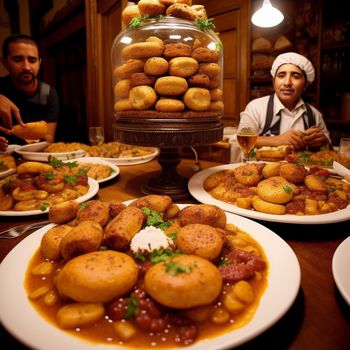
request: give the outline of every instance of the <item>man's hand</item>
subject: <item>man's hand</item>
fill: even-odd
[[[14,117],[20,125],[24,126],[24,124],[21,118],[19,110],[15,104],[13,102],[3,95],[0,95],[0,118],[2,122],[2,126],[0,126],[0,131],[1,131],[9,135],[11,134],[11,129],[13,125],[12,118]]]
[[[278,137],[278,144],[281,145],[289,145],[293,146],[294,149],[300,149],[304,147],[305,145],[304,137],[304,133],[302,131],[298,130],[290,130],[286,132],[275,137],[276,140]]]
[[[328,140],[326,136],[318,127],[314,126],[305,131],[304,142],[305,140],[306,145],[312,148],[317,148],[328,143]]]
[[[7,150],[8,146],[8,140],[4,137],[0,136],[0,151],[3,152]]]

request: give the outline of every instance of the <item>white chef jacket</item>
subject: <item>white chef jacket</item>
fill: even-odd
[[[303,114],[306,113],[306,109],[305,102],[300,98],[295,107],[291,112],[282,104],[276,93],[274,97],[273,116],[270,128],[281,119],[280,124],[280,134],[292,129],[297,130],[305,131],[303,118]],[[260,135],[264,128],[265,124],[268,102],[271,95],[268,95],[263,97],[254,99],[248,103],[245,110],[240,113],[240,121],[238,129],[240,130],[244,127],[250,127]],[[322,116],[320,112],[313,106],[309,105],[313,112],[315,120],[315,126],[319,127],[322,132],[324,132],[330,143],[330,135]]]

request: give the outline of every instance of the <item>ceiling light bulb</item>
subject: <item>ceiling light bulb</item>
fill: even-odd
[[[261,8],[255,12],[251,19],[252,23],[257,26],[266,28],[275,26],[282,22],[284,18],[283,14],[277,9],[273,7],[270,1],[271,0],[264,0]]]

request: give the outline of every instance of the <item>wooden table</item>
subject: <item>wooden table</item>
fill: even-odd
[[[302,274],[300,291],[294,303],[288,312],[274,325],[260,336],[240,347],[241,350],[250,350],[266,348],[279,349],[307,350],[311,349],[324,350],[341,350],[350,349],[350,308],[343,300],[334,283],[331,267],[332,257],[337,247],[350,233],[350,221],[341,223],[324,225],[300,225],[260,222],[283,238],[291,246],[298,258]],[[145,164],[130,166],[121,166],[121,172],[117,178],[101,186],[97,197],[104,201],[113,199],[123,201],[142,196],[140,187],[148,178],[153,177],[155,172],[160,171],[160,165],[155,161]],[[7,349],[27,349],[9,334],[5,329],[0,326],[0,347],[7,343]],[[31,222],[45,219],[45,216],[35,218],[31,217],[17,218],[1,218],[0,230],[16,225],[19,221],[24,222]],[[0,240],[0,262],[25,236],[10,240]],[[192,169],[194,160],[183,160],[178,167],[178,171],[181,175],[189,177],[195,173]],[[203,169],[220,164],[216,163],[201,161],[201,165]],[[189,198],[185,203],[197,203],[193,198]],[[0,289],[6,287],[0,281]]]

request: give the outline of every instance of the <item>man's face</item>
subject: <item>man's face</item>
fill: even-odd
[[[38,50],[36,46],[32,44],[24,42],[17,42],[9,44],[9,55],[5,58],[3,62],[5,66],[9,72],[11,78],[16,85],[27,85],[32,84],[37,77],[39,72],[40,66],[40,62]]]
[[[291,109],[295,106],[303,92],[306,86],[306,82],[305,77],[301,69],[296,66],[292,64],[284,64],[279,67],[276,73],[274,80],[274,88],[277,95],[281,101],[287,108]]]

